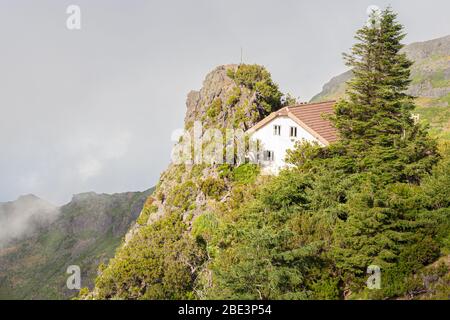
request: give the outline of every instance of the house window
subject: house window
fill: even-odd
[[[297,127],[290,127],[290,137],[297,137]]]
[[[266,150],[263,155],[264,161],[273,161],[274,159],[274,152],[272,151]]]
[[[274,125],[274,135],[276,135],[280,136],[281,134],[281,126],[279,125]]]

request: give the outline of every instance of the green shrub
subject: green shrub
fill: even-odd
[[[231,77],[238,85],[242,85],[250,89],[254,89],[256,83],[270,79],[270,73],[263,67],[259,65],[253,64],[255,65],[251,65],[241,64],[234,73],[230,72]]]
[[[257,97],[257,105],[264,110],[263,115],[264,115],[280,108],[281,104],[282,93],[279,90],[278,86],[272,81],[270,73],[262,66],[256,64],[252,65],[240,64],[236,71],[230,70],[228,74],[235,82],[238,86],[244,86],[249,89],[256,91]],[[259,113],[256,117],[261,116]]]
[[[161,219],[140,229],[127,245],[120,248],[115,257],[110,261],[109,265],[96,280],[96,298],[101,299],[188,299],[194,297],[193,289],[195,280],[197,276],[197,271],[205,259],[205,252],[198,246],[194,240],[186,231],[186,226],[178,214],[171,214]]]
[[[193,165],[191,170],[190,175],[192,178],[197,178],[202,176],[203,170],[204,170],[206,166],[202,164],[196,164],[194,165]]]
[[[220,179],[216,179],[212,177],[207,177],[207,178],[201,181],[200,184],[200,188],[203,193],[208,197],[210,197],[218,201],[225,190],[225,185],[224,181]]]
[[[223,164],[218,167],[219,177],[222,179],[230,179],[232,176],[232,167],[230,164],[224,163],[226,164]]]
[[[241,94],[241,89],[238,87],[234,87],[231,94],[228,98],[226,104],[231,107],[237,104],[237,102],[239,102]]]
[[[202,239],[206,241],[210,241],[212,235],[215,230],[218,226],[218,220],[214,213],[208,212],[197,217],[194,221],[192,225],[192,231],[191,233],[195,239]]]
[[[259,166],[255,164],[248,163],[246,164],[241,165],[238,167],[234,168],[233,173],[233,181],[239,184],[248,184],[253,183],[256,179],[260,172],[260,170]]]
[[[151,214],[157,212],[158,208],[156,205],[150,204],[151,205],[144,206],[144,207],[141,213],[136,222],[140,225],[146,225]]]
[[[179,208],[186,211],[195,199],[197,190],[197,186],[192,180],[188,180],[182,184],[177,185],[171,190],[170,195],[167,201],[169,205]]]
[[[340,286],[340,281],[339,277],[327,277],[324,279],[320,279],[319,281],[315,282],[311,285],[313,293],[312,296],[313,299],[322,300],[336,300],[340,298],[341,294],[339,284]]]
[[[234,116],[233,124],[234,128],[238,128],[239,127],[246,122],[246,105],[249,102],[246,102],[246,104],[244,102],[243,106],[239,107],[237,107]]]
[[[234,70],[230,68],[231,69],[227,69],[226,73],[228,77],[234,80],[235,76],[235,70]]]
[[[213,118],[217,117],[220,113],[222,109],[222,103],[221,99],[217,98],[216,98],[208,108],[206,112],[207,117],[212,118]]]
[[[400,253],[399,258],[399,262],[398,269],[406,274],[414,272],[431,263],[439,258],[440,252],[440,248],[438,243],[434,240],[428,237],[418,241],[418,242],[406,248]]]

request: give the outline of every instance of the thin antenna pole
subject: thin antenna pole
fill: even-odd
[[[242,45],[240,49],[241,49],[241,55],[240,64],[243,64],[243,50]]]

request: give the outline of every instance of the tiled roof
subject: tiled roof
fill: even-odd
[[[291,107],[287,107],[292,114],[299,120],[305,124],[329,143],[336,141],[338,138],[337,134],[337,130],[333,127],[331,122],[323,117],[331,114],[334,112],[333,108],[336,101],[329,101],[327,102],[299,105]]]
[[[333,108],[336,101],[328,101],[326,102],[307,104],[300,104],[298,105],[285,107],[279,110],[274,112],[262,120],[249,130],[250,133],[255,131],[269,123],[273,119],[279,116],[288,116],[311,134],[317,139],[326,145],[335,141],[338,139],[337,130],[332,125],[330,121],[323,117],[334,112]]]

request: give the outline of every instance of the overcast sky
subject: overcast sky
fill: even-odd
[[[342,62],[341,54],[352,46],[354,32],[366,21],[366,10],[369,5],[385,6],[390,3],[409,33],[407,43],[440,37],[450,33],[450,0],[413,1],[409,0],[376,1],[356,0],[288,1],[198,0],[180,1],[120,0],[70,0],[0,0],[0,31],[1,47],[0,70],[0,201],[15,200],[19,195],[32,193],[58,204],[68,202],[73,194],[88,191],[113,193],[146,189],[154,185],[170,161],[171,131],[183,126],[186,94],[193,89],[199,89],[205,75],[217,65],[239,62],[241,46],[244,52],[244,62],[266,65],[283,92],[289,92],[305,102],[318,92],[326,81],[346,69]],[[73,3],[81,8],[81,30],[69,31],[66,26],[66,9]]]

